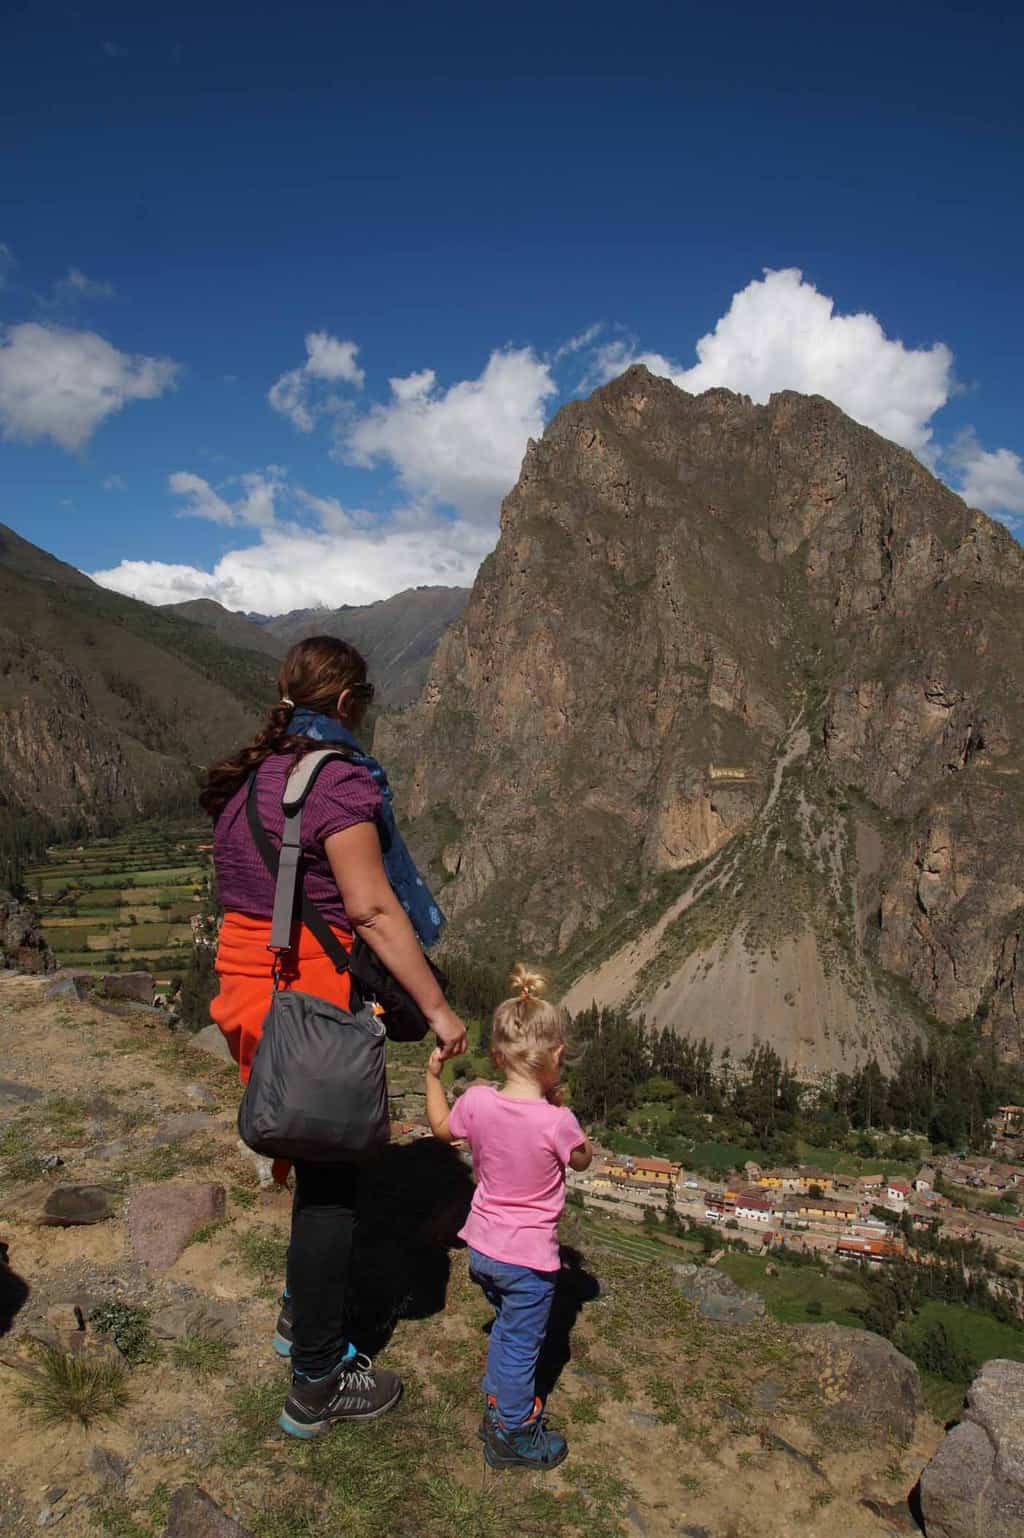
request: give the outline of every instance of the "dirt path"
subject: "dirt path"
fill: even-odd
[[[552,1414],[572,1443],[571,1459],[550,1480],[484,1478],[476,1432],[488,1310],[467,1278],[464,1252],[450,1247],[468,1196],[468,1173],[450,1151],[430,1142],[392,1148],[368,1181],[350,1323],[353,1337],[401,1371],[409,1386],[401,1409],[370,1428],[342,1428],[308,1450],[275,1432],[288,1372],[270,1348],[290,1213],[287,1194],[260,1191],[253,1166],[235,1144],[235,1071],[174,1038],[146,1012],[106,1013],[92,1004],[47,1002],[43,980],[0,976],[0,1236],[33,1293],[0,1346],[0,1535],[23,1538],[56,1521],[63,1538],[162,1538],[170,1490],[197,1480],[257,1538],[456,1538],[505,1538],[508,1532],[594,1538],[708,1534],[712,1538],[833,1538],[884,1538],[888,1529],[860,1503],[869,1494],[891,1502],[911,1486],[939,1431],[924,1419],[910,1448],[879,1448],[877,1437],[835,1439],[793,1332],[765,1320],[746,1330],[706,1324],[680,1299],[667,1273],[605,1254],[581,1255],[563,1275],[552,1345]],[[43,1390],[24,1373],[39,1364],[33,1336],[68,1342],[76,1302],[85,1315],[103,1308],[136,1325],[123,1410],[90,1426],[42,1423]],[[200,1232],[167,1270],[151,1270],[132,1251],[125,1224],[125,1204],[144,1187],[190,1188],[205,1181],[225,1187],[225,1220]],[[42,1228],[38,1218],[52,1189],[68,1182],[104,1185],[114,1216],[94,1227]],[[92,1326],[87,1339],[119,1364],[116,1348]]]

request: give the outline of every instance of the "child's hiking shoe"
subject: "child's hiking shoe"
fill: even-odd
[[[477,1433],[480,1440],[486,1444],[493,1432],[500,1425],[499,1421],[496,1397],[488,1393],[485,1397],[485,1407],[483,1416]]]
[[[293,1343],[293,1317],[291,1300],[286,1292],[281,1299],[281,1305],[272,1342],[274,1351],[283,1358],[291,1358]]]
[[[540,1403],[537,1399],[531,1418],[524,1425],[514,1428],[505,1428],[496,1416],[489,1436],[484,1444],[484,1459],[488,1466],[496,1470],[517,1467],[530,1468],[539,1472],[546,1472],[558,1466],[568,1456],[568,1446],[564,1437],[548,1428]]]
[[[325,1378],[312,1380],[293,1375],[292,1384],[278,1423],[283,1432],[301,1439],[312,1439],[337,1422],[369,1420],[383,1414],[397,1403],[403,1392],[402,1380],[393,1372],[375,1368],[369,1358],[360,1354],[352,1359],[345,1358]]]

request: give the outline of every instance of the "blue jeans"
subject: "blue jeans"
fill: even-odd
[[[491,1332],[483,1391],[495,1398],[500,1419],[506,1428],[520,1427],[531,1417],[534,1408],[536,1367],[549,1320],[558,1273],[541,1271],[493,1259],[470,1247],[470,1277],[481,1286],[496,1315]]]

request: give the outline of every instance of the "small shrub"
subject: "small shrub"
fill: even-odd
[[[89,1322],[99,1331],[110,1336],[125,1359],[134,1365],[157,1359],[161,1351],[151,1332],[149,1322],[150,1316],[148,1309],[123,1303],[113,1303],[94,1309],[89,1316]]]
[[[19,1391],[19,1400],[43,1424],[53,1425],[69,1422],[87,1427],[97,1421],[110,1418],[126,1407],[130,1398],[127,1373],[120,1364],[64,1352],[52,1347],[43,1347],[39,1354],[40,1377],[36,1383]]]

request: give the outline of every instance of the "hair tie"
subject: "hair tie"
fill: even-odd
[[[294,701],[289,696],[285,695],[281,697],[279,704],[292,709],[295,709]]]

